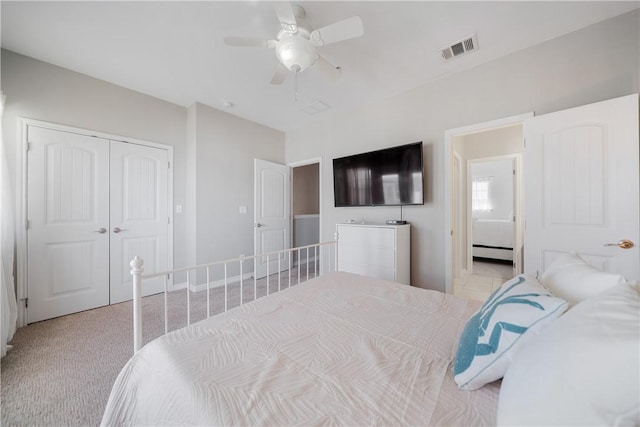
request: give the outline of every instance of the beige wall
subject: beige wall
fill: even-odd
[[[185,153],[186,108],[56,66],[2,49],[1,76],[1,87],[6,97],[2,131],[7,154],[15,201],[20,190],[15,188],[18,140],[17,125],[19,117],[35,119],[174,146],[174,203],[183,205],[187,184],[185,177]],[[186,248],[184,216],[174,215],[174,244],[176,248]],[[175,263],[180,266],[185,262],[183,249],[176,252]]]
[[[286,161],[293,162],[316,157],[324,157],[323,186],[325,190],[321,211],[323,222],[321,240],[330,239],[337,223],[356,218],[379,222],[398,217],[399,208],[337,208],[333,207],[332,158],[354,153],[417,141],[424,141],[425,205],[403,208],[404,218],[412,223],[412,285],[444,291],[445,224],[444,211],[444,134],[446,130],[530,112],[542,114],[638,92],[640,76],[639,14],[634,11],[463,72],[446,77],[408,92],[354,111],[336,113],[313,125],[287,133]]]
[[[196,263],[203,263],[236,257],[242,254],[254,254],[253,241],[254,158],[280,163],[284,163],[284,133],[201,104],[196,104],[189,109],[190,116],[195,115],[195,133],[196,195]],[[248,272],[253,270],[253,264],[248,262],[243,271]],[[239,214],[239,206],[247,206],[247,214]]]
[[[522,139],[522,126],[515,125],[466,135],[455,138],[454,149],[458,144],[462,144],[465,148],[461,154],[464,160],[469,160],[511,154],[517,154],[522,153],[524,147]]]
[[[315,214],[319,214],[319,165],[317,163],[292,168],[293,184],[293,209],[292,215]]]
[[[639,13],[635,11],[491,62],[354,111],[336,113],[310,126],[288,132],[286,136],[282,133],[199,104],[186,108],[33,59],[3,50],[1,64],[1,87],[7,97],[3,122],[3,137],[9,159],[17,159],[17,118],[22,116],[175,146],[174,202],[185,207],[183,214],[175,214],[175,265],[179,267],[211,255],[216,259],[221,246],[234,255],[251,247],[252,180],[248,178],[249,160],[255,157],[289,163],[324,156],[323,186],[325,192],[320,210],[323,216],[322,241],[331,239],[336,223],[352,219],[376,221],[399,217],[399,208],[333,208],[332,158],[417,141],[424,141],[425,187],[425,205],[403,208],[403,217],[412,223],[412,284],[444,291],[444,130],[534,111],[537,115],[638,92],[640,76]],[[15,193],[15,163],[10,161],[12,187]],[[249,206],[247,215],[238,216],[239,205]]]
[[[16,188],[17,138],[18,117],[36,119],[174,146],[174,204],[183,206],[183,213],[174,213],[174,265],[177,267],[253,253],[253,159],[258,158],[284,163],[284,133],[200,104],[186,108],[84,75],[2,49],[1,86],[6,98],[3,120],[3,142],[6,146],[14,196],[22,191]],[[247,214],[239,215],[239,205],[247,206]]]

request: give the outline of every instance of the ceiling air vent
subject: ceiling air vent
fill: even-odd
[[[454,58],[476,50],[478,49],[477,39],[475,34],[473,34],[448,46],[441,49],[442,58],[446,61],[448,61]]]
[[[318,100],[314,100],[304,107],[299,110],[306,113],[310,115],[314,115],[318,113],[329,109],[331,107],[330,106],[322,101]]]

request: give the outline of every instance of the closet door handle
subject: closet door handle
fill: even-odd
[[[113,230],[114,233],[120,233],[122,231],[126,231],[126,229],[122,229],[118,227],[114,227]]]
[[[95,230],[93,231],[101,234],[103,234],[107,232],[107,229],[103,227],[102,227],[97,230]]]

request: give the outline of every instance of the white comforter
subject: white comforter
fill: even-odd
[[[103,425],[445,425],[494,425],[499,384],[492,384],[473,392],[459,391],[453,382],[451,368],[459,335],[467,318],[476,310],[477,304],[448,295],[346,273],[333,273],[261,299],[164,336],[148,344],[127,363],[116,380],[102,421]]]

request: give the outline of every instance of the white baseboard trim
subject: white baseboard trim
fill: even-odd
[[[191,292],[197,292],[206,291],[207,287],[206,283],[199,284],[195,284],[191,283],[189,287]],[[176,283],[172,287],[167,290],[171,292],[187,288],[187,282]],[[210,283],[210,289],[224,286],[224,279],[220,279]],[[240,281],[240,276],[238,275],[237,276],[227,277],[227,284],[232,284]],[[253,277],[253,273],[245,273],[242,277],[243,281],[249,279]]]
[[[316,257],[309,256],[308,262],[295,263],[292,267],[298,267],[301,271],[302,274],[306,274],[306,264],[312,264],[316,261]],[[206,291],[207,287],[206,283],[196,284],[191,283],[189,287],[192,292],[197,292]],[[167,288],[169,292],[185,289],[187,285],[186,281],[179,283],[174,283],[174,285]],[[224,279],[214,281],[210,283],[210,290],[219,287],[224,286]],[[236,275],[228,278],[227,281],[229,285],[240,281],[240,276]],[[253,278],[253,272],[243,274],[242,279],[245,281]],[[310,273],[314,268],[310,266]],[[304,257],[301,261],[307,261]],[[250,283],[254,283],[252,279]],[[271,274],[277,274],[276,272]]]
[[[311,253],[308,259],[308,261],[306,258],[302,257],[294,263],[293,263],[292,267],[297,267],[306,266],[306,264],[310,263],[312,264],[316,262],[316,256],[311,256]]]

